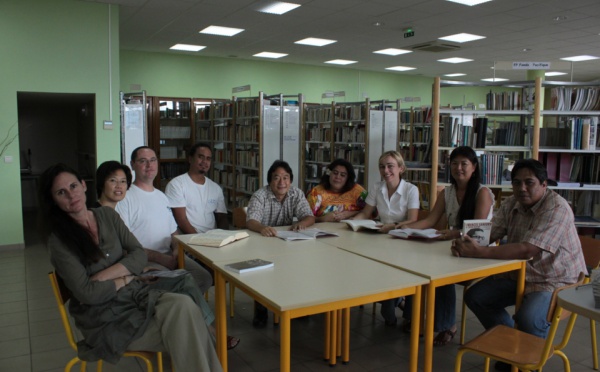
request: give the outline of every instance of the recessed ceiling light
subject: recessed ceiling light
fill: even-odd
[[[197,52],[207,47],[198,45],[181,44],[176,44],[171,47],[168,49],[175,50],[188,51],[192,51]]]
[[[492,0],[446,0],[453,2],[469,6],[473,6],[488,2]]]
[[[528,52],[532,50],[531,48],[524,48],[523,47],[522,52]]]
[[[567,19],[567,17],[565,16],[557,16],[552,19],[555,21],[562,21]]]
[[[449,74],[445,74],[444,76],[451,77],[455,77],[464,76],[467,74],[463,73],[453,73]]]
[[[449,41],[461,43],[477,40],[481,39],[486,38],[485,36],[481,36],[467,33],[461,33],[457,34],[441,37],[438,39]]]
[[[378,27],[385,25],[385,23],[379,21],[375,21],[377,22],[372,23],[373,26]]]
[[[276,1],[256,10],[260,12],[280,15],[288,12],[301,6],[298,4]]]
[[[495,82],[507,81],[510,79],[500,78],[484,78],[486,79],[481,79],[482,81]]]
[[[452,63],[456,64],[457,63],[461,63],[474,61],[472,59],[468,59],[457,57],[452,57],[454,58],[449,58],[438,60],[439,62]]]
[[[295,42],[295,44],[299,44],[315,46],[323,46],[331,44],[337,42],[336,40],[323,39],[319,38],[315,38],[309,37],[311,38],[306,38]]]
[[[598,59],[600,58],[598,57],[587,55],[579,55],[581,56],[577,56],[561,58],[559,59],[563,60],[576,62],[580,61],[584,61]]]
[[[324,62],[324,63],[342,65],[347,65],[357,63],[357,61],[346,60],[342,59],[334,59],[336,60],[332,60]]]
[[[386,70],[401,71],[407,71],[417,69],[413,67],[401,66],[392,66],[394,67],[389,67],[385,68]]]
[[[288,55],[288,54],[281,53],[267,52],[262,52],[253,55],[254,57],[271,58],[275,59],[284,57]]]
[[[556,76],[567,75],[567,73],[565,72],[547,72],[546,71],[545,76]]]
[[[233,36],[243,31],[244,31],[244,29],[232,28],[228,27],[216,26],[209,26],[199,32],[199,33],[215,35],[226,36]]]
[[[394,56],[409,53],[413,52],[409,50],[408,50],[393,48],[388,48],[380,50],[372,52],[374,53],[381,54],[390,55]]]

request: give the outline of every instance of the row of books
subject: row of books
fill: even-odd
[[[190,136],[191,127],[187,126],[168,126],[160,125],[160,138],[165,139],[188,139]]]
[[[225,186],[232,187],[234,183],[234,175],[233,173],[226,170],[214,169],[213,174],[213,181],[222,186]]]
[[[332,107],[311,107],[309,106],[306,111],[306,121],[311,122],[331,122],[332,118]]]
[[[233,164],[232,154],[230,150],[228,149],[219,149],[215,148],[213,152],[213,156],[212,161],[218,163]]]
[[[339,147],[334,149],[334,155],[336,159],[339,158],[344,159],[354,165],[363,165],[365,162],[365,149],[362,147],[355,146],[351,147]]]
[[[364,143],[366,138],[365,137],[365,128],[362,124],[358,126],[354,126],[350,127],[346,126],[338,127],[335,128],[335,133],[334,138],[336,142],[355,142]]]
[[[312,141],[331,142],[331,132],[330,127],[321,125],[314,127],[308,129],[306,133],[307,138],[305,139],[308,141]]]
[[[254,168],[258,168],[259,166],[260,155],[259,155],[258,151],[252,150],[236,150],[236,154],[237,164],[247,167]]]
[[[428,144],[421,144],[413,146],[402,146],[399,151],[403,157],[405,161],[414,161],[422,163],[431,163],[431,139]]]
[[[412,183],[415,184],[422,182],[430,182],[431,175],[431,171],[427,170],[414,170],[408,167],[406,171],[403,175],[403,179],[407,180],[407,181]]]
[[[431,126],[428,125],[424,126],[414,126],[412,131],[408,128],[401,128],[399,131],[399,142],[409,142],[418,143],[429,142],[431,139]],[[403,126],[404,124],[400,125]]]
[[[335,107],[335,120],[364,120],[366,108],[365,104],[358,105],[340,105]]]
[[[558,123],[556,127],[550,127],[540,128],[540,147],[547,148],[552,148],[576,150],[596,150],[597,146],[600,141],[600,132],[598,129],[598,117],[574,117]]]
[[[505,155],[501,154],[482,154],[479,159],[481,169],[482,183],[490,185],[499,185],[508,183],[510,181],[510,177],[507,171],[508,166],[505,162]]]
[[[321,146],[317,147],[311,146],[307,146],[306,157],[305,161],[326,162],[331,162],[331,152],[330,148],[325,147]]]
[[[589,111],[600,110],[600,88],[596,87],[555,87],[551,89],[551,107],[553,110],[564,111]]]
[[[250,100],[239,100],[235,102],[236,108],[236,117],[254,117],[260,115],[260,101],[257,99]],[[267,102],[270,104],[270,101]]]
[[[160,165],[160,174],[162,179],[171,179],[180,175],[187,172],[190,166],[186,163],[164,163]]]
[[[405,124],[411,123],[411,113],[412,115],[412,123],[431,123],[432,115],[432,108],[429,106],[423,106],[421,107],[416,107],[411,110],[402,110],[400,114],[400,122]]]
[[[600,155],[584,154],[574,154],[566,152],[560,153],[553,152],[549,153],[540,152],[540,160],[546,167],[549,178],[558,182],[573,183],[600,184]]]
[[[238,190],[242,190],[248,193],[253,193],[258,190],[259,186],[259,178],[256,174],[240,173],[237,179],[236,186]]]
[[[228,125],[226,126],[215,126],[214,129],[214,140],[219,141],[232,141],[235,135],[236,131],[234,126]]]
[[[440,126],[440,146],[448,147],[465,146],[469,146],[475,148],[484,148],[488,145],[497,146],[528,146],[530,137],[529,134],[529,127],[523,122],[490,120],[486,117],[481,117],[473,118],[472,125],[465,125],[460,122],[458,117],[444,116]]]
[[[236,132],[236,141],[241,142],[259,142],[259,130],[258,126],[254,125],[238,125]]]
[[[520,91],[498,92],[494,92],[490,91],[486,96],[486,110],[522,110],[524,106],[522,100]]]

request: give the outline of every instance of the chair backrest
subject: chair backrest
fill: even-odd
[[[558,293],[563,290],[581,285],[585,278],[585,273],[581,272],[579,275],[577,282],[572,284],[568,285],[555,289],[552,295],[551,300],[550,306],[548,311],[547,318],[548,322],[552,322],[557,304]],[[561,313],[560,320],[564,319],[570,315],[569,311],[563,309]]]
[[[77,350],[77,347],[75,339],[72,328],[70,323],[65,305],[67,301],[71,298],[71,294],[64,284],[63,280],[54,272],[50,272],[48,275],[50,280],[57,303],[63,326],[65,330],[68,341],[71,347],[75,350]]]
[[[232,214],[233,214],[232,218],[233,226],[237,228],[246,228],[246,223],[247,207],[236,207],[235,209],[234,207]]]
[[[580,239],[585,262],[587,267],[592,269],[597,268],[600,264],[600,240],[585,236],[578,235]]]

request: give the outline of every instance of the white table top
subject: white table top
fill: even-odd
[[[206,264],[212,265],[216,262],[227,261],[239,261],[256,258],[268,259],[270,257],[283,254],[289,254],[300,253],[313,250],[326,249],[330,249],[333,247],[318,243],[320,240],[285,241],[281,239],[273,237],[264,237],[258,233],[246,230],[249,233],[250,237],[237,241],[219,248],[187,244],[194,234],[180,235],[175,236],[176,239],[186,244],[188,250],[192,250],[199,254]],[[275,229],[285,230],[289,227],[280,227]]]
[[[215,262],[215,268],[223,273],[226,280],[232,278],[251,291],[266,304],[270,304],[275,309],[283,311],[325,304],[426,284],[428,279],[414,275],[338,249],[329,249],[318,240],[316,244],[324,249],[303,250],[304,254],[281,254],[268,257],[269,260],[274,262],[274,267],[240,274],[225,269],[224,265],[231,262]],[[280,244],[285,244],[281,239],[275,239]],[[335,270],[335,268],[344,268],[344,270]]]
[[[563,290],[558,295],[558,305],[565,309],[596,321],[600,321],[600,308],[595,308],[595,301],[593,293],[592,285],[589,284]]]
[[[325,230],[338,233],[340,237],[318,239],[323,243],[337,246],[339,248],[398,268],[433,280],[468,273],[475,270],[488,269],[501,266],[511,262],[521,262],[521,260],[505,260],[456,257],[451,254],[451,241],[411,239],[406,240],[375,232],[363,231],[353,232],[346,224],[336,223],[320,223],[316,227]]]

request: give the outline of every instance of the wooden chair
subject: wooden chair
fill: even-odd
[[[547,318],[551,325],[546,339],[541,338],[504,325],[498,325],[486,331],[459,348],[455,364],[455,372],[459,372],[461,368],[462,357],[467,351],[485,357],[485,371],[488,372],[490,359],[501,361],[512,365],[523,371],[531,371],[541,369],[548,359],[554,355],[558,355],[563,361],[565,371],[570,371],[569,361],[566,355],[553,344],[560,321],[571,314],[557,305],[557,294],[562,290],[580,285],[584,279],[584,274],[580,273],[577,283],[559,288],[553,292]],[[563,335],[562,345],[568,342],[577,314],[572,314]]]
[[[581,242],[582,250],[587,268],[590,270],[600,267],[600,240],[585,236],[580,235],[579,238]],[[599,368],[597,348],[596,329],[595,321],[590,319],[591,340],[593,357],[593,367],[596,371]],[[590,277],[588,276],[584,279],[584,283],[588,283],[590,281]]]
[[[77,352],[77,347],[73,330],[70,323],[65,305],[66,303],[72,296],[58,275],[54,272],[49,272],[49,277],[57,303],[64,329],[70,346]],[[141,359],[145,362],[148,372],[154,371],[151,360],[156,354],[157,360],[158,371],[163,372],[162,357],[162,352],[156,352],[134,351],[128,351],[123,354],[123,357],[136,357]],[[65,372],[69,372],[73,366],[79,362],[81,362],[81,366],[80,371],[86,371],[87,362],[82,360],[76,356],[69,361],[65,367]],[[103,360],[97,360],[97,371],[100,372],[102,371]]]

